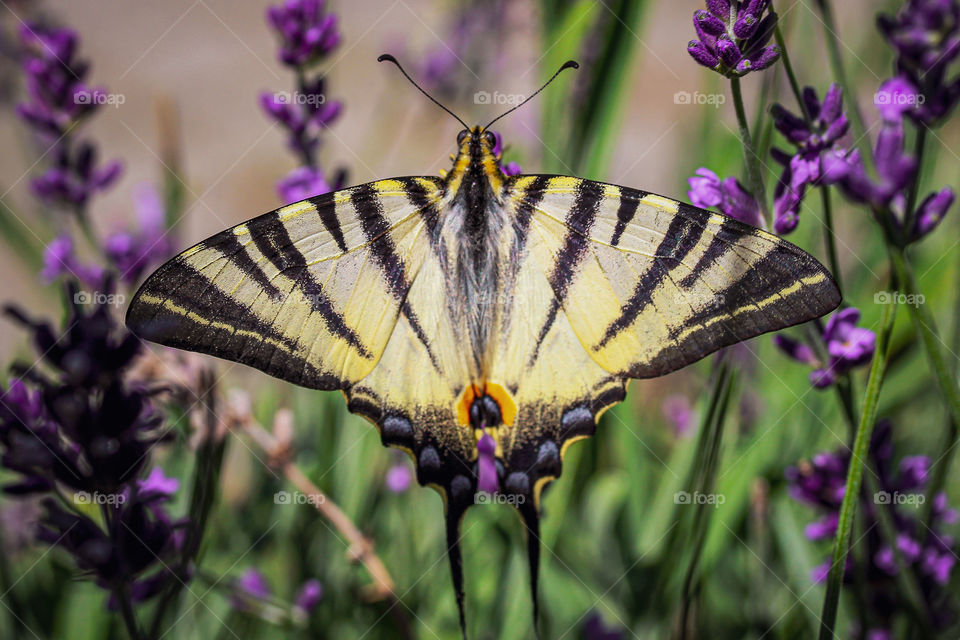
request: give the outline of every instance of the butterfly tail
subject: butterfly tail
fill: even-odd
[[[460,547],[460,524],[465,512],[464,508],[451,505],[445,513],[448,554],[450,562],[451,574],[457,602],[460,626],[463,640],[467,640],[467,634],[465,618],[462,558]]]
[[[517,506],[525,527],[530,578],[531,600],[533,613],[532,617],[535,636],[539,639],[539,600],[538,595],[540,548],[539,515],[533,501],[529,500]]]

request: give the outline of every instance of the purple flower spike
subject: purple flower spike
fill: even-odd
[[[694,25],[698,39],[688,42],[688,51],[695,61],[728,77],[740,77],[750,72],[767,68],[779,59],[781,52],[777,45],[767,45],[773,34],[777,19],[774,13],[768,13],[770,0],[707,0],[707,10],[698,10],[694,15]]]
[[[794,231],[798,223],[800,209],[808,186],[818,186],[835,182],[848,173],[850,169],[846,163],[837,164],[835,155],[845,153],[836,145],[849,129],[849,122],[842,110],[842,92],[838,85],[831,85],[821,102],[813,88],[808,87],[803,90],[803,102],[809,122],[802,116],[794,114],[777,103],[771,109],[775,127],[796,149],[792,156],[782,150],[775,148],[771,150],[772,157],[784,168],[774,194],[774,230],[781,235]],[[837,173],[838,167],[842,168],[843,172]]]
[[[286,204],[300,201],[311,197],[329,192],[331,189],[322,171],[309,167],[299,167],[277,183],[277,190],[282,201]]]
[[[88,286],[97,287],[103,282],[104,273],[102,268],[93,264],[84,264],[76,257],[73,242],[69,235],[61,235],[49,244],[44,253],[44,267],[41,274],[46,281],[51,282],[61,277],[75,278]]]
[[[302,585],[295,599],[294,606],[301,611],[305,613],[311,612],[321,601],[323,594],[323,587],[319,580],[315,579],[310,579]]]
[[[295,67],[300,67],[328,54],[340,43],[340,35],[335,14],[325,12],[325,0],[287,0],[284,4],[270,7],[267,12],[268,20],[281,38],[279,57],[284,64]]]
[[[412,474],[408,465],[402,461],[390,468],[386,474],[385,483],[388,489],[394,493],[404,493],[410,487],[412,479]]]
[[[882,630],[889,624],[891,603],[901,602],[902,595],[896,575],[900,570],[896,555],[918,579],[923,609],[928,612],[931,627],[938,633],[953,623],[955,616],[945,596],[957,552],[955,541],[942,531],[950,522],[942,516],[947,502],[936,497],[929,517],[919,508],[920,500],[904,500],[909,492],[920,498],[929,478],[930,459],[925,456],[903,456],[897,473],[893,473],[890,461],[893,457],[893,428],[889,422],[881,420],[876,425],[870,445],[867,463],[876,477],[877,488],[870,491],[862,490],[859,496],[858,517],[863,519],[859,526],[868,531],[879,528],[880,510],[886,511],[894,528],[894,541],[892,547],[886,534],[864,535],[858,545],[861,553],[848,556],[845,568],[845,579],[856,577],[864,605],[858,612],[864,624],[874,628],[866,638],[888,638],[892,636]],[[850,450],[845,448],[839,451],[817,454],[811,462],[802,462],[785,470],[789,495],[817,510],[817,518],[807,526],[805,532],[810,540],[829,542],[835,537],[842,499],[842,491],[850,460]],[[815,568],[811,579],[818,582],[824,579],[830,567],[828,562]]]
[[[489,434],[484,434],[477,443],[478,457],[478,489],[487,493],[494,494],[499,490],[499,480],[497,472],[495,460],[496,442]]]
[[[689,186],[688,196],[693,204],[700,207],[718,207],[724,214],[756,227],[762,227],[763,222],[758,203],[739,181],[732,176],[722,180],[712,171],[706,168],[701,168],[696,171],[696,175],[688,179]]]
[[[687,435],[693,425],[694,417],[694,411],[689,399],[687,396],[680,394],[671,394],[665,398],[662,404],[661,409],[663,415],[671,425],[675,434],[679,437]]]
[[[896,67],[900,75],[913,86],[917,88],[915,104],[906,113],[912,120],[932,127],[943,121],[960,101],[960,80],[957,76],[949,77],[949,66],[960,53],[960,7],[955,0],[908,0],[896,16],[881,15],[878,20],[880,29],[896,53]]]

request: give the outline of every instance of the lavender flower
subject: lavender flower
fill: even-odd
[[[75,288],[70,287],[71,311],[66,330],[59,339],[48,324],[31,321],[19,309],[7,308],[15,320],[29,327],[44,366],[30,372],[28,380],[13,379],[0,400],[0,464],[14,475],[4,491],[18,495],[73,491],[75,504],[90,503],[94,495],[111,513],[106,529],[98,525],[80,509],[67,510],[60,499],[44,498],[38,539],[69,551],[80,568],[91,573],[99,586],[112,591],[125,584],[135,602],[155,595],[169,577],[167,568],[181,549],[186,521],[173,521],[162,507],[179,485],[156,468],[145,481],[137,479],[153,445],[165,439],[160,430],[160,417],[151,407],[147,391],[127,386],[122,377],[140,348],[138,340],[117,327],[107,307],[95,303],[92,313],[85,313]]]
[[[83,80],[89,68],[85,62],[78,61],[75,56],[79,40],[75,32],[64,29],[51,29],[35,24],[24,24],[19,33],[24,50],[23,66],[29,100],[18,105],[17,110],[21,118],[45,140],[53,141],[55,149],[53,166],[32,180],[33,191],[41,200],[64,205],[80,212],[93,194],[106,188],[116,180],[122,168],[118,162],[111,162],[102,167],[97,166],[97,149],[90,143],[75,140],[74,131],[78,122],[90,115],[103,100],[105,89],[88,87]]]
[[[61,235],[52,241],[46,248],[44,252],[44,267],[41,274],[46,281],[51,282],[63,276],[74,278],[87,285],[95,288],[101,286],[105,271],[97,265],[83,263],[77,258],[72,238],[67,235]]]
[[[285,64],[292,67],[301,67],[329,54],[340,43],[340,34],[338,28],[338,19],[335,14],[326,12],[325,0],[287,0],[281,5],[268,7],[267,18],[280,37],[279,59]]]
[[[502,136],[498,131],[491,131],[495,139],[495,143],[492,152],[498,161],[501,162],[503,153],[505,148]],[[505,164],[501,164],[501,170],[505,176],[510,177],[521,174],[523,171],[519,164],[515,162],[510,162]]]
[[[124,282],[135,283],[148,267],[167,258],[172,248],[168,236],[165,221],[164,205],[159,195],[151,185],[143,184],[136,189],[134,206],[139,225],[137,231],[120,231],[108,236],[104,244],[104,252]]]
[[[846,308],[833,314],[822,329],[820,339],[826,348],[828,359],[825,363],[816,354],[816,350],[809,345],[782,334],[776,335],[773,339],[776,346],[789,357],[798,362],[814,367],[810,375],[811,384],[816,388],[823,389],[833,385],[837,377],[869,362],[875,349],[875,334],[870,330],[856,326],[861,314],[856,308]]]
[[[699,168],[694,176],[688,179],[690,187],[688,194],[691,203],[700,207],[717,207],[726,215],[761,229],[763,225],[762,215],[758,204],[748,190],[733,176],[722,180],[712,170],[705,168]]]
[[[835,182],[840,176],[827,171],[832,165],[825,163],[823,159],[826,153],[843,152],[836,145],[849,129],[849,122],[842,108],[842,90],[835,84],[830,86],[822,102],[812,87],[806,87],[802,93],[805,117],[795,115],[778,103],[771,110],[776,129],[797,148],[792,155],[778,149],[772,149],[772,156],[785,167],[774,194],[775,232],[786,235],[797,227],[799,210],[807,187]]]
[[[297,154],[301,165],[277,183],[277,190],[283,203],[291,203],[341,188],[347,174],[341,168],[332,180],[320,169],[317,159],[317,151],[321,143],[321,133],[338,118],[342,110],[342,102],[327,99],[324,76],[308,77],[308,67],[330,53],[340,40],[336,15],[325,11],[324,0],[288,0],[282,5],[268,8],[268,20],[281,37],[280,60],[297,71],[298,89],[292,94],[287,92],[261,93],[260,103],[269,118],[279,124],[286,130],[290,149]]]
[[[77,121],[91,114],[104,101],[100,99],[106,92],[101,88],[92,88],[83,82],[89,66],[75,57],[79,39],[76,33],[68,29],[49,28],[42,25],[25,23],[20,26],[20,39],[24,49],[23,63],[28,99],[17,106],[17,112],[28,124],[39,132],[53,138],[61,136]]]
[[[329,192],[331,189],[325,178],[323,172],[308,166],[297,168],[277,183],[277,191],[282,201],[287,204]]]
[[[960,100],[960,77],[948,78],[948,67],[960,53],[960,5],[954,0],[908,0],[896,16],[880,15],[878,19],[879,28],[897,54],[896,65],[899,74],[905,82],[916,88],[905,112],[920,125],[935,126],[945,119]]]
[[[671,394],[665,398],[661,406],[661,411],[663,415],[673,428],[675,434],[680,437],[687,435],[693,425],[694,417],[694,411],[689,399],[686,395],[680,394]]]
[[[622,640],[627,636],[622,628],[618,628],[612,625],[608,626],[597,611],[592,611],[585,619],[582,626],[580,637],[584,640]]]
[[[728,77],[740,77],[752,71],[765,69],[773,64],[779,58],[781,51],[777,45],[767,45],[777,24],[777,16],[770,8],[770,0],[707,0],[707,11],[699,10],[694,15],[694,25],[699,39],[688,42],[688,51],[696,62]]]
[[[265,576],[258,570],[251,567],[244,571],[234,584],[234,590],[231,596],[231,604],[236,610],[247,612],[253,612],[258,609],[260,601],[268,600],[272,595],[272,590]]]
[[[478,489],[491,494],[496,493],[499,489],[499,479],[496,466],[495,454],[496,448],[496,443],[492,437],[488,434],[484,434],[477,443],[478,459],[478,470],[477,474],[478,484]]]
[[[886,120],[882,126],[874,151],[874,163],[878,177],[875,181],[869,174],[858,152],[826,154],[823,159],[824,172],[840,185],[846,196],[853,201],[869,205],[876,215],[885,217],[902,235],[905,243],[915,242],[929,234],[946,214],[955,199],[955,191],[949,187],[928,195],[908,217],[906,210],[910,185],[916,178],[917,160],[905,150],[903,120]],[[902,229],[907,218],[914,220],[909,229]],[[896,116],[896,110],[886,110],[885,118]]]
[[[116,181],[122,170],[122,165],[117,161],[113,161],[102,167],[97,167],[97,149],[89,142],[79,142],[74,148],[62,141],[58,146],[55,155],[54,165],[41,175],[33,179],[31,184],[34,194],[42,200],[79,208],[83,208],[92,195],[107,188]]]
[[[0,412],[0,446],[3,450],[2,465],[22,476],[19,486],[33,486],[38,492],[60,485],[78,491],[115,494],[135,479],[147,460],[150,447],[166,438],[160,430],[161,416],[152,409],[147,391],[126,385],[122,376],[140,350],[137,337],[118,328],[105,301],[89,301],[72,286],[68,288],[71,304],[65,332],[59,337],[48,324],[31,320],[19,309],[9,306],[6,312],[32,332],[34,344],[50,372],[50,376],[31,370],[29,383],[35,387],[43,403],[29,402],[21,387],[11,386],[3,398],[11,397]],[[85,306],[93,306],[92,311],[86,313]]]
[[[412,473],[408,463],[400,459],[397,463],[390,467],[386,475],[385,482],[388,489],[394,493],[404,493],[410,487],[412,480]]]
[[[294,602],[294,607],[303,614],[307,614],[313,610],[321,601],[323,594],[323,587],[319,580],[311,579],[303,583],[298,592]]]
[[[956,544],[951,537],[943,533],[943,527],[956,521],[956,512],[948,507],[944,493],[935,497],[930,529],[920,521],[921,513],[916,508],[929,477],[930,459],[925,456],[905,456],[894,467],[893,460],[892,426],[887,420],[876,425],[869,452],[869,463],[878,475],[879,493],[870,496],[865,489],[860,498],[864,522],[859,526],[864,533],[857,546],[864,551],[849,555],[845,569],[845,580],[860,576],[867,606],[863,613],[872,633],[888,633],[902,594],[894,580],[898,570],[893,549],[883,537],[878,522],[878,509],[888,509],[897,531],[894,544],[902,559],[917,574],[921,594],[927,604],[933,627],[941,628],[950,622],[953,614],[944,607],[944,590],[956,561]],[[795,499],[816,509],[822,516],[806,527],[807,538],[817,541],[831,540],[835,536],[850,456],[848,450],[816,454],[811,462],[803,462],[786,470],[789,494]],[[830,567],[828,562],[813,569],[812,578],[816,581],[824,580]]]

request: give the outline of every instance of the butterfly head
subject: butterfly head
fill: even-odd
[[[499,193],[505,177],[501,170],[499,158],[496,152],[497,141],[494,133],[475,125],[473,128],[461,130],[457,138],[458,152],[454,158],[453,167],[446,176],[448,188],[456,190],[463,184],[469,189],[486,191],[487,186],[493,194]]]

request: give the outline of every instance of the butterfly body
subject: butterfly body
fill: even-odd
[[[381,180],[291,204],[216,235],[172,259],[145,282],[128,309],[127,325],[143,338],[240,362],[305,387],[344,392],[349,410],[376,424],[384,444],[410,452],[421,484],[435,487],[443,496],[450,557],[463,622],[458,526],[465,511],[475,504],[483,461],[478,446],[484,434],[492,437],[496,484],[526,523],[533,587],[536,592],[539,498],[544,485],[560,475],[564,451],[572,442],[594,434],[600,414],[624,398],[627,379],[663,375],[740,340],[819,317],[839,305],[839,293],[828,272],[808,254],[770,234],[723,216],[639,190],[565,176],[524,175],[509,177],[502,172],[491,134],[478,127],[461,132],[452,169],[443,177],[411,177]]]

